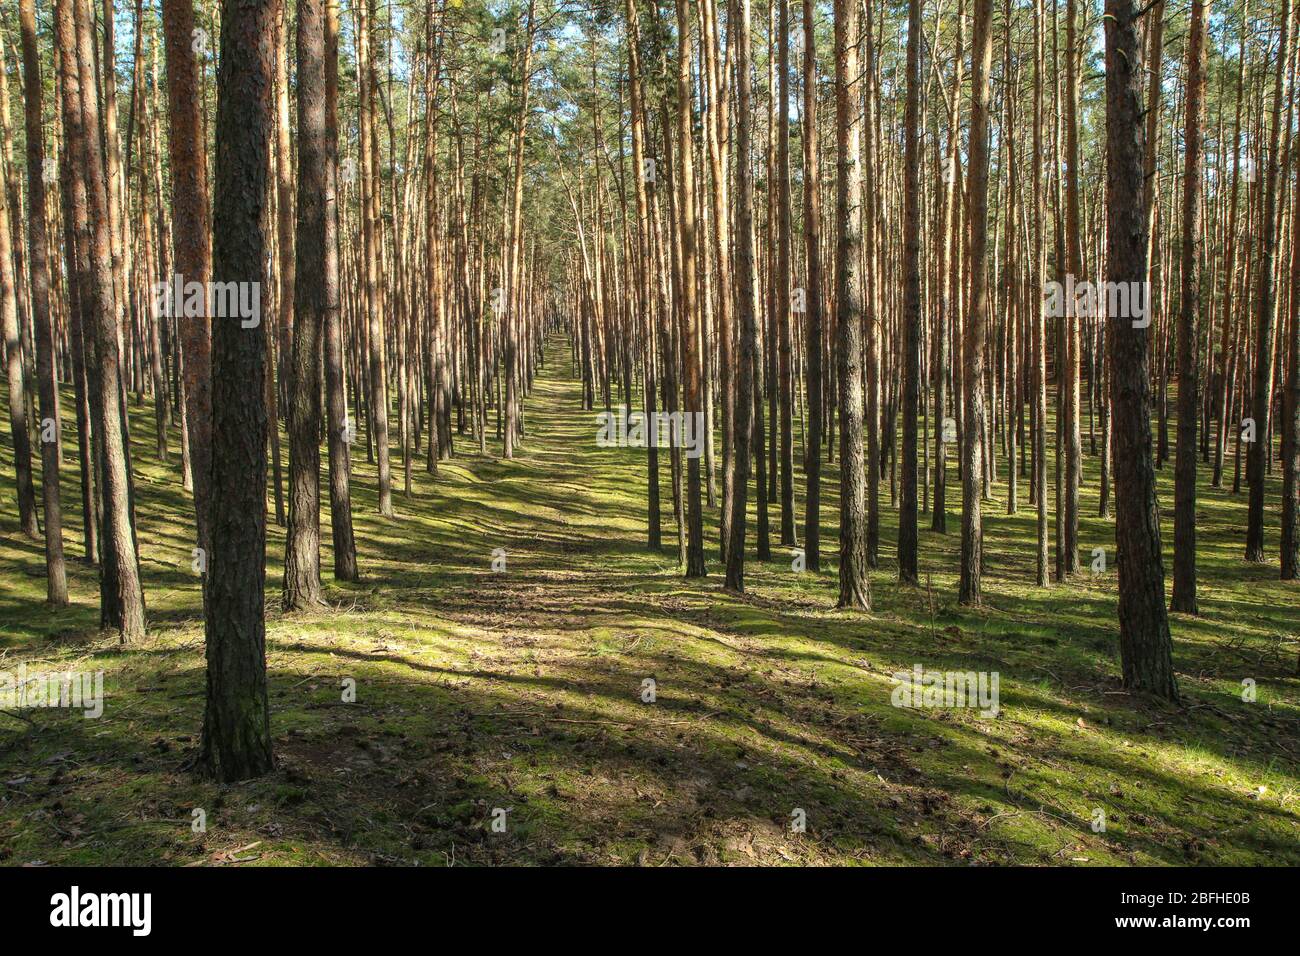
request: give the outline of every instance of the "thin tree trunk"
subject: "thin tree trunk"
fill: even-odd
[[[1249,498],[1245,557],[1246,561],[1261,563],[1265,560],[1264,541],[1264,503],[1267,454],[1271,444],[1269,423],[1274,383],[1273,343],[1275,318],[1274,271],[1276,198],[1284,95],[1284,79],[1289,61],[1290,0],[1283,0],[1279,24],[1279,42],[1273,92],[1271,131],[1266,161],[1260,240],[1260,253],[1257,268],[1256,318],[1257,330],[1254,376],[1253,411],[1255,438],[1249,449],[1247,463]]]
[[[920,261],[921,202],[920,187],[920,106],[921,88],[920,45],[923,41],[921,18],[922,0],[910,0],[904,129],[903,293],[902,322],[902,417],[903,421],[902,452],[902,482],[898,534],[898,569],[900,582],[915,584],[918,580],[918,488],[917,484],[918,416],[921,382],[921,326],[922,320]]]
[[[142,640],[145,630],[145,607],[134,543],[129,466],[125,449],[124,410],[108,209],[103,156],[99,144],[99,110],[92,68],[93,58],[92,15],[86,0],[58,0],[55,13],[64,104],[65,141],[74,153],[74,174],[78,198],[73,200],[77,224],[83,313],[88,320],[84,331],[89,341],[87,375],[102,504],[101,526],[99,531],[101,627],[115,629],[124,644]]]
[[[168,89],[169,144],[172,190],[173,269],[186,282],[196,282],[206,289],[211,273],[211,261],[207,177],[198,65],[193,47],[194,13],[191,0],[163,0],[162,8]],[[196,537],[199,547],[209,552],[208,506],[211,483],[211,323],[206,308],[201,315],[180,317],[177,324],[181,346],[182,380],[196,520]]]
[[[369,370],[370,408],[378,475],[378,503],[381,516],[393,517],[388,424],[388,406],[384,294],[380,279],[382,244],[379,192],[378,148],[374,114],[377,81],[372,41],[373,0],[360,0],[357,9],[358,22],[357,43],[359,90],[361,170],[361,212],[363,225],[365,310],[369,339]]]
[[[677,118],[677,166],[678,197],[677,212],[681,249],[681,352],[685,375],[685,414],[698,423],[703,413],[703,400],[698,343],[697,281],[696,272],[697,240],[690,84],[692,55],[690,16],[686,0],[676,0],[678,29]],[[687,463],[687,534],[686,577],[702,577],[706,573],[703,549],[700,460],[698,456],[689,455]],[[701,430],[693,424],[693,435],[702,440]]]
[[[737,158],[736,315],[739,336],[738,367],[735,377],[734,439],[730,539],[727,550],[726,587],[738,592],[744,592],[744,554],[747,494],[756,406],[754,383],[757,332],[755,286],[754,226],[753,217],[754,182],[751,161],[752,139],[752,95],[750,69],[751,43],[751,0],[735,0],[733,8],[737,76],[736,154]]]
[[[28,254],[31,282],[41,428],[53,430],[48,439],[42,434],[42,492],[45,522],[45,541],[48,603],[55,606],[68,605],[68,596],[62,534],[59,431],[60,412],[55,369],[55,346],[53,316],[51,312],[44,172],[45,167],[42,116],[43,90],[36,33],[35,0],[20,0],[19,13],[25,96],[26,155],[28,179]]]
[[[15,268],[22,258],[15,259],[15,251],[21,253],[22,236],[11,234],[11,227],[17,220],[17,209],[9,207],[17,201],[16,191],[11,191],[5,183],[0,183],[0,326],[4,335],[8,407],[13,445],[19,523],[23,534],[37,541],[41,536],[35,498],[28,407],[29,382],[24,360],[19,317],[20,308],[18,300],[23,277]],[[8,95],[5,58],[0,48],[0,97],[7,114]],[[8,125],[6,121],[3,135],[8,138]]]
[[[982,444],[985,416],[983,385],[987,303],[987,221],[989,162],[989,93],[992,50],[992,0],[975,0],[972,47],[972,105],[969,153],[970,157],[969,195],[971,226],[971,307],[965,327],[963,383],[965,388],[966,424],[963,440],[962,470],[963,498],[961,563],[959,601],[964,604],[980,604],[983,545],[981,504],[984,473]]]
[[[1196,525],[1197,421],[1199,407],[1198,358],[1196,353],[1200,302],[1201,201],[1202,152],[1201,113],[1204,88],[1204,46],[1206,9],[1203,0],[1193,0],[1187,52],[1184,181],[1181,247],[1182,259],[1178,354],[1178,409],[1175,475],[1175,500],[1172,610],[1197,615]]]
[[[808,412],[805,465],[807,485],[805,532],[806,567],[814,572],[820,570],[820,493],[823,405],[822,382],[823,319],[822,314],[822,274],[820,240],[820,177],[817,153],[817,107],[814,0],[803,0],[803,95],[804,103],[802,140],[804,145],[804,228],[807,265],[807,288],[805,293]]]
[[[324,202],[325,212],[324,267],[324,372],[327,409],[328,457],[334,573],[336,581],[357,581],[359,577],[352,520],[350,451],[354,432],[348,420],[347,411],[339,253],[340,220],[339,216],[340,192],[338,185],[338,133],[337,122],[339,13],[338,0],[326,0],[325,64],[325,100],[326,151],[322,160],[326,166]]]
[[[867,561],[865,468],[877,466],[864,461],[863,432],[862,307],[860,295],[861,276],[862,196],[860,173],[860,116],[856,84],[860,81],[857,50],[860,39],[857,0],[834,0],[834,22],[836,119],[836,220],[835,301],[837,333],[841,488],[840,493],[840,554],[838,607],[867,610],[872,606]],[[920,0],[911,0],[913,28],[920,23]],[[916,37],[914,32],[909,45],[909,67],[916,66]],[[909,78],[917,75],[909,68]]]
[[[791,284],[791,212],[789,146],[789,0],[778,0],[778,119],[776,165],[777,248],[776,252],[775,299],[778,362],[779,458],[780,480],[780,544],[792,547],[796,544],[794,513],[793,471],[793,434],[792,411],[794,385],[792,367],[793,338],[790,294]]]

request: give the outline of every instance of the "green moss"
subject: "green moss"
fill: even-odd
[[[1033,586],[1035,522],[1023,480],[1019,515],[1003,515],[1004,501],[986,506],[986,606],[957,606],[956,473],[950,470],[951,535],[921,531],[921,588],[899,588],[891,568],[896,522],[884,493],[882,568],[872,574],[873,612],[835,611],[836,466],[823,483],[823,572],[796,574],[781,547],[770,564],[747,564],[747,596],[722,591],[714,509],[708,509],[710,578],[687,582],[677,572],[670,500],[665,499],[664,552],[645,550],[644,455],[595,447],[595,416],[580,411],[578,386],[553,360],[527,403],[525,452],[513,462],[479,458],[467,435],[434,480],[415,462],[413,496],[403,496],[397,461],[394,520],[377,516],[374,466],[354,459],[354,508],[362,582],[331,581],[327,506],[322,518],[328,611],[288,617],[277,613],[284,531],[269,528],[267,654],[276,774],[223,788],[184,771],[197,743],[205,688],[200,593],[189,565],[193,519],[175,468],[155,461],[150,406],[132,406],[139,530],[151,636],[128,650],[99,634],[95,570],[81,563],[78,476],[70,454],[62,476],[72,607],[44,608],[42,548],[17,534],[8,432],[0,456],[0,669],[105,670],[105,716],[95,721],[64,710],[26,711],[31,724],[0,714],[0,861],[65,863],[446,864],[938,863],[1295,865],[1300,863],[1298,593],[1269,566],[1242,562],[1245,497],[1210,488],[1203,468],[1198,521],[1202,616],[1172,619],[1182,707],[1129,698],[1119,685],[1112,522],[1095,516],[1096,458],[1086,458],[1080,547],[1107,549],[1109,572],[1042,589]],[[996,670],[1000,676],[1000,716],[891,706],[892,674],[919,664],[935,670]],[[1172,473],[1159,473],[1163,513],[1172,518]],[[491,831],[491,812],[508,808],[506,833]],[[193,808],[206,810],[207,833],[191,831]],[[490,569],[495,548],[508,554],[505,574]],[[656,680],[656,702],[641,701],[644,679]],[[343,679],[356,681],[356,703],[343,702]],[[794,810],[805,811],[807,832],[790,830]],[[1256,682],[1255,702],[1241,699],[1245,678]]]

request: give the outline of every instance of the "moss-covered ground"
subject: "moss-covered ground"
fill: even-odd
[[[419,457],[409,497],[395,456],[395,519],[377,516],[374,466],[354,447],[354,506],[362,582],[345,586],[332,581],[327,509],[322,519],[328,612],[288,616],[278,610],[284,534],[272,521],[268,539],[267,660],[277,773],[257,782],[221,787],[184,771],[202,723],[204,669],[200,587],[191,569],[192,511],[175,463],[156,460],[150,404],[131,406],[138,518],[150,637],[130,648],[99,632],[96,573],[83,559],[71,397],[66,396],[63,495],[72,606],[56,611],[45,606],[42,546],[18,534],[9,429],[0,446],[0,671],[104,671],[104,716],[93,720],[65,708],[0,713],[0,863],[11,864],[774,864],[1300,865],[1300,587],[1277,580],[1277,476],[1269,480],[1268,565],[1242,561],[1246,496],[1213,489],[1202,465],[1199,506],[1200,617],[1172,617],[1180,706],[1133,698],[1119,684],[1113,526],[1096,515],[1097,459],[1088,457],[1081,532],[1085,574],[1047,589],[1033,586],[1035,518],[1022,480],[1019,515],[1005,516],[1005,473],[986,509],[985,606],[956,605],[960,493],[950,464],[950,534],[921,531],[922,588],[899,586],[892,571],[896,517],[885,490],[881,557],[870,614],[835,611],[836,469],[827,467],[822,572],[795,573],[788,548],[747,566],[748,594],[723,591],[714,509],[707,509],[709,577],[683,579],[669,510],[662,553],[645,548],[645,452],[598,446],[563,344],[556,341],[526,406],[526,448],[514,462],[479,456],[472,436],[457,436],[456,457],[428,476]],[[1001,710],[991,719],[970,708],[894,708],[892,674],[919,664],[928,670],[998,672]],[[1159,474],[1167,567],[1172,556],[1172,465]],[[1094,546],[1108,550],[1106,573],[1088,569]],[[495,550],[505,549],[505,571],[492,570]]]

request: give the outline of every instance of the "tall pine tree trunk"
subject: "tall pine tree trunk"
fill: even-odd
[[[918,582],[918,417],[921,383],[921,326],[922,320],[920,260],[921,203],[920,184],[921,153],[920,148],[921,45],[923,41],[921,15],[922,0],[910,0],[906,69],[906,97],[904,127],[903,298],[902,316],[902,473],[898,536],[898,570],[900,583]]]
[[[117,630],[123,644],[144,638],[144,600],[134,542],[129,465],[126,452],[125,413],[108,208],[109,201],[100,136],[99,110],[92,67],[94,60],[92,13],[86,0],[59,0],[55,13],[64,104],[65,142],[74,155],[73,168],[79,198],[74,200],[79,252],[79,280],[87,353],[87,376],[101,504],[101,524],[99,528],[101,627]]]
[[[199,766],[219,781],[232,782],[259,776],[273,770],[266,675],[264,607],[268,421],[265,394],[270,373],[267,324],[260,318],[251,328],[229,317],[214,321],[212,359],[213,403],[213,477],[210,502],[211,551],[206,622],[207,693]],[[268,178],[273,115],[275,0],[222,0],[221,43],[217,85],[216,150],[213,217],[213,282],[261,283],[268,247]]]
[[[1290,0],[1283,0],[1279,28],[1279,43],[1273,93],[1271,131],[1266,159],[1259,260],[1257,266],[1255,367],[1252,414],[1256,435],[1248,450],[1247,469],[1249,496],[1245,559],[1251,562],[1264,562],[1264,503],[1266,470],[1271,430],[1269,426],[1274,382],[1273,342],[1274,334],[1274,274],[1276,200],[1284,92],[1284,79],[1289,61]]]
[[[1114,411],[1116,494],[1116,532],[1121,660],[1125,687],[1170,699],[1178,698],[1171,653],[1171,640],[1164,599],[1164,574],[1152,452],[1150,412],[1149,328],[1135,327],[1131,319],[1113,321],[1111,395]],[[1143,58],[1138,36],[1134,0],[1107,0],[1105,24],[1106,54],[1107,280],[1112,283],[1142,282],[1146,274],[1146,219],[1142,200],[1144,191]]]
[[[339,250],[338,129],[337,125],[339,14],[338,0],[326,0],[325,71],[326,176],[325,180],[324,299],[324,371],[327,412],[328,456],[334,572],[337,581],[355,581],[359,578],[352,518],[350,448],[354,432],[347,414]]]
[[[50,302],[50,278],[46,221],[45,165],[42,120],[43,89],[36,32],[35,0],[20,0],[19,13],[25,96],[25,123],[28,184],[28,244],[31,279],[31,302],[34,326],[41,430],[50,422],[54,433],[48,439],[41,434],[42,476],[48,604],[56,606],[67,605],[68,598],[62,534],[62,511],[60,487],[59,400],[55,370],[55,345],[53,317]]]
[[[1200,304],[1201,203],[1200,199],[1203,147],[1201,131],[1201,114],[1204,86],[1205,3],[1201,0],[1193,0],[1187,52],[1183,206],[1181,243],[1181,288],[1178,333],[1178,408],[1175,477],[1175,500],[1172,610],[1197,614],[1196,534],[1197,420],[1199,405],[1197,338]]]
[[[989,94],[992,46],[992,0],[974,0],[972,60],[972,96],[969,193],[971,225],[971,281],[970,310],[965,326],[964,356],[965,420],[962,457],[963,505],[959,601],[964,604],[978,604],[981,599],[981,581],[983,546],[981,503],[984,474],[982,442],[985,418],[984,395],[984,357],[988,303],[986,272],[987,260],[989,149]]]
[[[321,411],[320,368],[321,331],[326,319],[326,221],[325,198],[330,190],[325,97],[325,0],[299,0],[297,34],[298,195],[297,202],[296,271],[293,335],[291,339],[292,367],[289,384],[289,493],[283,599],[285,610],[306,609],[323,602],[320,579],[320,495],[319,491]],[[282,322],[290,312],[282,302],[280,312]],[[280,66],[281,77],[287,75],[287,66]]]
[[[862,312],[861,287],[862,195],[860,165],[860,116],[857,93],[859,28],[857,0],[835,0],[834,19],[836,118],[836,224],[835,293],[840,444],[840,552],[838,608],[871,609],[871,599],[867,559],[865,469],[876,465],[864,461],[863,428]],[[914,22],[919,22],[919,0],[912,0]]]
[[[698,440],[707,440],[695,423],[700,421],[704,411],[700,356],[698,347],[699,323],[697,304],[697,256],[698,234],[695,200],[695,183],[691,107],[691,66],[692,60],[691,19],[686,0],[676,0],[678,31],[678,70],[676,79],[677,107],[677,212],[681,251],[681,359],[684,369],[685,391],[684,412],[692,421],[692,432]],[[706,573],[703,550],[700,459],[698,455],[690,454],[687,461],[686,516],[687,534],[686,577],[702,577]]]
[[[211,275],[211,260],[205,137],[202,117],[198,67],[193,46],[194,14],[192,0],[163,0],[162,7],[168,90],[169,142],[172,190],[173,267],[177,275],[206,287]],[[179,332],[185,414],[199,547],[210,551],[208,513],[211,478],[211,324],[205,308],[202,315],[180,318],[176,324]]]
[[[752,138],[751,29],[751,0],[735,0],[733,15],[737,18],[733,26],[736,48],[737,90],[736,143],[737,170],[736,299],[735,315],[738,326],[738,365],[735,377],[734,438],[731,514],[726,561],[726,587],[738,592],[744,592],[744,553],[747,497],[756,407],[754,383],[757,339],[753,208],[754,204],[754,180],[751,162]]]
[[[820,570],[820,494],[823,405],[822,382],[823,319],[822,314],[822,276],[820,240],[820,178],[817,151],[817,99],[814,0],[803,0],[804,61],[803,65],[804,221],[805,251],[807,262],[807,285],[805,296],[807,384],[808,408],[806,439],[806,471],[807,489],[805,531],[806,566],[810,570]]]

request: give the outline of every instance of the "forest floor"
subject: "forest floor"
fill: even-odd
[[[150,405],[132,405],[138,515],[150,637],[125,649],[98,632],[96,572],[84,563],[75,459],[62,471],[72,606],[55,612],[44,606],[42,546],[18,535],[9,430],[0,445],[0,671],[104,671],[104,713],[98,720],[64,708],[0,714],[0,864],[371,864],[1300,864],[1300,590],[1277,581],[1277,509],[1270,504],[1267,566],[1242,561],[1246,497],[1212,489],[1203,465],[1199,504],[1200,618],[1172,618],[1180,706],[1130,697],[1119,685],[1113,527],[1097,514],[1095,458],[1088,458],[1080,527],[1085,574],[1045,590],[1033,586],[1034,515],[1022,480],[1020,514],[1005,516],[1005,482],[986,509],[986,605],[974,610],[956,605],[960,491],[950,462],[949,534],[921,530],[922,588],[898,586],[893,569],[896,520],[884,483],[881,568],[872,574],[873,612],[836,612],[836,471],[826,470],[821,573],[793,571],[791,549],[775,548],[772,563],[747,562],[747,595],[723,591],[714,509],[706,509],[708,578],[683,580],[669,507],[662,554],[645,548],[645,452],[595,446],[596,417],[582,408],[564,344],[555,341],[526,409],[526,448],[515,462],[479,457],[474,439],[457,435],[457,456],[429,477],[418,458],[410,497],[394,461],[395,519],[377,516],[374,469],[357,446],[352,489],[362,583],[334,584],[327,512],[321,519],[329,612],[289,616],[278,610],[284,534],[272,521],[268,540],[267,657],[277,772],[256,782],[222,787],[184,772],[201,724],[205,684],[200,589],[191,568],[192,514],[175,465],[157,462]],[[892,707],[893,675],[919,664],[929,671],[997,671],[1000,710]],[[1172,544],[1172,463],[1160,475],[1167,572]],[[1088,571],[1093,547],[1108,550],[1106,574]],[[505,572],[491,570],[494,549],[506,550]],[[64,432],[76,453],[69,395]],[[655,701],[642,701],[645,680],[655,681]]]

